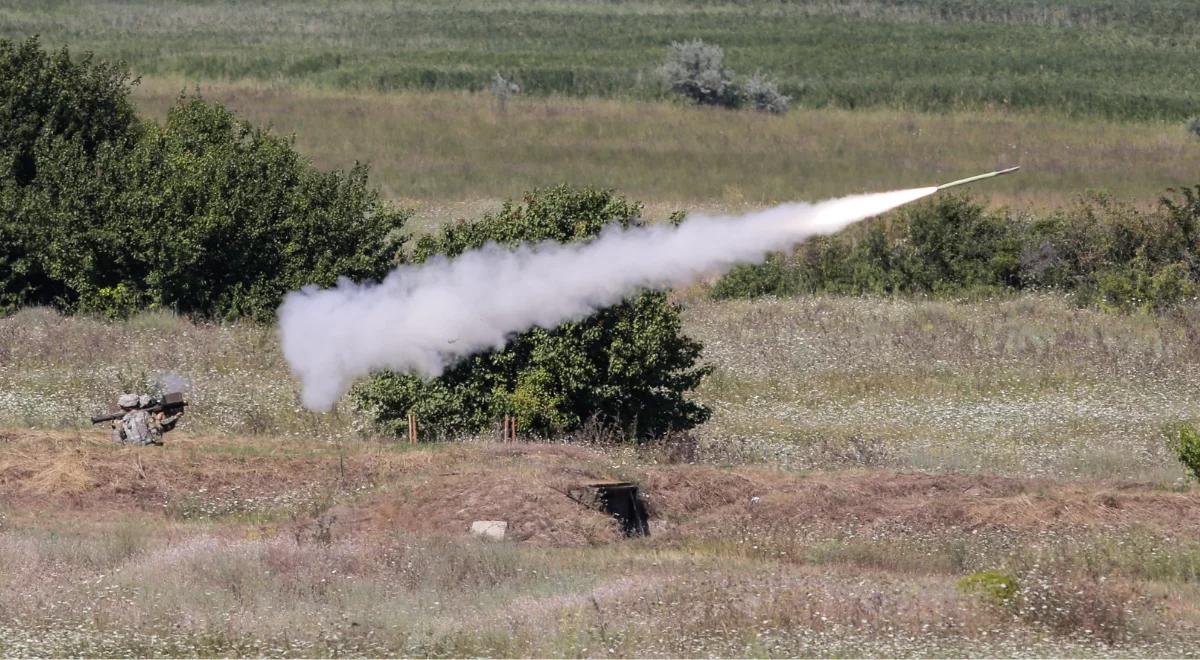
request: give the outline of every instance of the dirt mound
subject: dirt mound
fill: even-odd
[[[615,520],[576,497],[581,486],[601,480],[636,480],[648,502],[656,533],[683,536],[730,528],[785,530],[818,526],[935,529],[988,527],[1015,530],[1079,527],[1115,528],[1134,525],[1176,533],[1200,534],[1200,492],[1171,492],[1129,483],[1033,481],[980,475],[910,474],[875,471],[853,471],[801,475],[753,467],[723,468],[694,465],[638,465],[614,468],[611,457],[596,449],[558,445],[434,445],[417,447],[364,442],[339,447],[317,442],[192,437],[183,435],[162,448],[115,447],[101,434],[0,432],[0,502],[27,512],[85,509],[96,513],[136,510],[184,514],[190,510],[214,518],[256,506],[297,505],[304,516],[337,518],[339,534],[393,534],[397,532],[465,534],[473,520],[507,520],[510,539],[537,545],[568,546],[608,542],[620,537]]]
[[[547,482],[546,475],[524,471],[487,470],[423,479],[399,491],[378,496],[358,509],[363,513],[359,520],[374,530],[423,532],[464,533],[474,520],[504,520],[508,522],[507,538],[536,545],[559,546],[586,545],[616,540],[621,537],[616,522],[605,513],[582,505]]]
[[[474,459],[453,470],[437,469],[416,473],[399,480],[369,498],[340,512],[352,527],[372,533],[393,533],[398,530],[423,533],[463,534],[474,520],[504,520],[508,522],[507,539],[543,546],[576,546],[613,541],[621,537],[615,519],[578,501],[578,489],[588,483],[613,478],[602,465],[603,454],[587,448],[559,445],[522,444],[473,446]]]
[[[56,506],[70,505],[77,508],[142,507],[161,509],[165,503],[181,497],[268,497],[319,484],[339,483],[351,488],[374,480],[382,473],[405,469],[424,469],[422,462],[381,459],[366,452],[357,452],[344,458],[311,455],[308,451],[289,451],[284,447],[262,452],[250,442],[229,446],[229,440],[185,436],[164,447],[128,447],[111,444],[103,434],[8,433],[0,438],[0,499],[24,507],[52,503]]]
[[[1065,483],[1013,479],[980,475],[941,475],[874,472],[824,473],[807,477],[777,476],[773,479],[747,479],[757,485],[753,503],[747,495],[752,489],[741,490],[742,499],[723,507],[701,510],[680,532],[718,525],[740,524],[755,527],[795,528],[817,525],[852,527],[895,526],[920,529],[995,527],[1020,531],[1058,527],[1122,527],[1135,525],[1158,530],[1200,532],[1200,492],[1173,493],[1132,485],[1089,482]],[[691,488],[705,488],[703,483],[692,483]]]

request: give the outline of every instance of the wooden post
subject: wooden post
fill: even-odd
[[[510,438],[510,415],[505,415],[503,420],[502,443],[508,444]]]
[[[417,444],[417,427],[415,414],[411,413],[409,415],[409,444]]]

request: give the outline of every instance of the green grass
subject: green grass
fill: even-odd
[[[914,110],[980,108],[1040,109],[1059,114],[1179,121],[1199,111],[1200,74],[1194,66],[1200,43],[1192,27],[1200,21],[1200,6],[1184,0],[1073,0],[1052,4],[1030,0],[934,0],[839,2],[808,0],[785,4],[764,1],[693,3],[671,0],[602,3],[562,1],[424,3],[413,0],[275,3],[138,2],[14,2],[0,8],[0,37],[17,38],[40,33],[48,44],[66,44],[128,61],[139,74],[183,76],[192,79],[243,79],[361,89],[481,89],[496,71],[517,79],[525,93],[657,97],[665,93],[654,72],[672,41],[701,38],[726,48],[729,67],[746,76],[760,69],[778,78],[783,89],[802,107],[888,107]]]
[[[1104,189],[1122,198],[1151,203],[1168,187],[1193,185],[1200,170],[1200,143],[1176,125],[1051,118],[1027,113],[965,112],[946,115],[895,111],[796,110],[783,117],[640,101],[566,98],[517,98],[502,111],[489,95],[454,92],[414,93],[356,93],[245,84],[203,84],[200,94],[225,104],[250,121],[296,137],[297,147],[321,168],[347,167],[359,160],[372,164],[372,181],[388,197],[418,209],[417,223],[426,226],[452,218],[471,218],[534,187],[562,183],[608,187],[649,203],[649,215],[659,219],[678,209],[736,210],[781,201],[818,199],[851,193],[933,184],[1008,165],[1023,165],[1022,174],[990,181],[972,190],[998,203],[1042,211],[1070,204],[1087,189]],[[181,90],[197,91],[181,79],[152,79],[135,89],[135,99],[142,113],[161,122]]]

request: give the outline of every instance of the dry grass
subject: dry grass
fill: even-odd
[[[394,451],[363,442],[344,450],[312,444],[257,457],[251,472],[240,455],[195,437],[139,454],[148,473],[171,473],[175,497],[190,492],[201,508],[219,512],[231,494],[255,493],[275,514],[251,516],[244,510],[181,518],[147,492],[125,493],[139,477],[119,466],[131,456],[70,435],[9,432],[1,445],[0,500],[9,504],[0,523],[0,640],[7,655],[487,655],[584,656],[819,655],[1179,655],[1197,642],[1196,572],[1144,573],[1147,557],[1178,566],[1200,562],[1198,548],[1173,539],[1200,531],[1200,493],[1176,494],[1118,482],[1059,485],[1047,482],[853,472],[803,477],[767,469],[655,465],[629,453],[546,446],[465,445]],[[655,507],[652,538],[617,542],[611,535],[582,540],[573,532],[602,517],[555,492],[565,482],[620,475],[641,481]],[[61,461],[62,444],[81,441],[84,459],[113,483],[95,484],[82,496],[63,491],[27,498],[33,465]],[[1023,584],[1014,609],[995,606],[955,587],[960,576],[984,568],[1009,571]],[[306,465],[321,464],[330,476],[346,465],[322,507],[283,503],[296,484],[318,478]],[[1025,496],[1079,509],[1055,520],[1034,514],[1018,520],[985,514]],[[505,517],[519,534],[501,544],[466,539],[466,520]],[[1110,496],[1148,502],[1145,508],[1117,506],[1113,516],[1090,505]],[[542,535],[520,533],[549,519]],[[1186,499],[1183,516],[1168,505]],[[190,469],[199,456],[206,470]]]
[[[1048,296],[1025,296],[1003,301],[971,303],[824,298],[728,302],[690,301],[685,330],[706,344],[704,359],[716,368],[697,395],[715,410],[714,419],[693,433],[700,446],[693,457],[710,462],[768,462],[791,470],[871,467],[1063,478],[1119,477],[1174,485],[1185,475],[1163,443],[1162,428],[1171,422],[1200,418],[1200,406],[1191,377],[1200,366],[1196,310],[1187,308],[1172,316],[1123,316],[1073,308],[1065,299]],[[272,443],[231,446],[230,450],[251,457],[276,450],[280,443],[352,443],[366,434],[365,422],[348,409],[324,416],[302,410],[272,329],[248,324],[203,324],[154,313],[123,323],[64,317],[45,310],[28,310],[0,320],[0,424],[37,428],[90,428],[86,416],[109,409],[117,393],[170,371],[190,380],[192,406],[182,428],[207,435],[271,437]]]
[[[209,325],[158,313],[114,323],[27,309],[0,322],[0,452],[0,647],[6,655],[539,656],[1188,656],[1200,643],[1200,496],[1164,449],[1158,430],[1168,420],[1200,417],[1190,378],[1200,361],[1193,308],[1171,316],[1121,316],[1076,309],[1059,297],[1027,296],[980,303],[821,298],[748,302],[689,301],[685,328],[705,341],[716,374],[698,393],[717,413],[696,435],[698,465],[664,464],[666,449],[457,443],[412,447],[362,434],[350,413],[322,417],[299,411],[272,329],[247,324]],[[170,370],[191,380],[193,410],[161,449],[116,447],[84,420],[125,385]],[[567,497],[570,487],[601,478],[642,483],[653,515],[651,539],[618,541],[613,521]],[[1020,597],[998,606],[956,586],[962,577],[985,569],[1013,575]],[[490,545],[465,537],[474,519],[507,519],[511,539]]]
[[[562,98],[514,99],[503,113],[486,93],[350,93],[245,84],[206,83],[199,87],[203,95],[226,104],[251,121],[297,137],[297,146],[321,167],[346,167],[358,160],[372,163],[375,182],[387,197],[416,208],[421,227],[478,213],[534,187],[563,182],[611,187],[650,204],[649,215],[661,218],[678,209],[734,210],[782,201],[823,198],[857,192],[926,185],[1008,165],[1021,164],[1026,172],[977,190],[997,204],[1044,211],[1069,203],[1086,189],[1103,189],[1133,200],[1151,202],[1169,186],[1193,185],[1200,166],[1200,148],[1176,125],[1073,120],[1030,114],[963,112],[947,115],[889,111],[796,110],[782,117],[645,102]],[[135,92],[142,111],[161,119],[179,92],[195,88],[184,80],[146,80]]]
[[[1073,308],[1062,297],[1024,296],[1002,301],[967,303],[818,298],[748,302],[696,302],[688,307],[688,331],[706,344],[705,356],[717,369],[700,390],[700,397],[714,406],[717,414],[701,433],[709,457],[767,462],[802,469],[844,464],[1069,478],[1116,476],[1170,483],[1185,476],[1163,443],[1162,426],[1176,420],[1200,417],[1192,376],[1200,361],[1195,309],[1172,316],[1121,316]]]

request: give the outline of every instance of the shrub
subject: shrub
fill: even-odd
[[[1120,312],[1162,312],[1194,299],[1200,292],[1200,186],[1169,190],[1156,209],[1146,210],[1115,202],[1106,196],[1094,195],[1081,201],[1076,207],[1037,219],[990,211],[965,197],[942,197],[851,227],[837,235],[806,241],[793,254],[772,256],[764,264],[734,268],[710,290],[715,298],[824,292],[842,294],[919,294],[956,295],[1036,288],[1073,292],[1080,303]]]
[[[1186,123],[1185,127],[1188,133],[1197,138],[1200,139],[1200,116],[1190,118]]]
[[[69,159],[77,177],[87,178],[100,151],[110,144],[124,145],[136,139],[139,126],[127,96],[133,82],[125,66],[94,61],[89,53],[74,61],[66,47],[50,56],[42,50],[36,36],[18,44],[0,39],[0,143],[0,312],[22,305],[50,304],[63,295],[63,283],[48,272],[42,228],[57,221],[47,207],[56,192],[35,189],[40,173],[55,160]]]
[[[511,80],[507,79],[496,72],[489,86],[489,90],[498,103],[502,110],[506,108],[507,104],[515,94],[520,93],[520,86]]]
[[[44,52],[36,35],[19,44],[4,40],[0,42],[0,118],[0,179],[10,179],[20,186],[29,185],[37,176],[38,164],[35,152],[39,145],[56,140],[77,145],[83,158],[91,160],[103,144],[130,139],[136,135],[138,122],[128,96],[134,81],[124,64],[94,61],[90,52],[73,61],[66,47],[51,55]]]
[[[660,71],[673,91],[686,97],[699,104],[733,108],[740,107],[742,96],[733,81],[734,73],[724,68],[724,52],[720,46],[708,44],[699,39],[688,42],[674,42]]]
[[[942,196],[929,203],[913,207],[905,213],[908,226],[908,239],[912,247],[915,264],[915,277],[924,291],[938,292],[986,287],[1009,287],[1017,285],[1020,261],[1021,245],[1013,229],[1015,225],[1002,215],[987,213],[981,205],[963,197]]]
[[[318,172],[285,140],[239,121],[226,108],[197,99],[181,98],[162,127],[136,121],[128,103],[128,76],[120,67],[93,62],[89,55],[74,63],[65,50],[51,58],[41,53],[33,39],[18,48],[0,41],[0,67],[17,100],[0,111],[4,155],[13,175],[0,178],[0,310],[43,303],[67,310],[126,315],[144,308],[169,308],[210,317],[271,319],[283,293],[307,284],[332,285],[340,275],[363,280],[382,276],[390,267],[395,249],[388,241],[407,216],[384,205],[367,184],[367,168],[358,165],[347,172]]]
[[[127,258],[127,273],[145,273],[128,283],[143,290],[149,303],[217,317],[248,317],[270,321],[284,293],[308,284],[332,286],[340,276],[358,280],[382,277],[393,264],[396,246],[389,241],[408,216],[383,204],[368,183],[367,167],[358,164],[347,172],[320,172],[294,150],[293,143],[240,122],[225,108],[196,99],[182,99],[170,113],[164,128],[153,127],[129,162],[128,199],[122,214],[109,223],[121,228],[133,253]],[[86,286],[80,285],[82,304],[89,307]],[[159,190],[171,190],[170,196],[152,194]],[[85,273],[91,283],[96,281],[95,273]]]
[[[1019,591],[1018,581],[1012,576],[999,571],[982,571],[961,578],[957,584],[960,591],[977,595],[993,605],[1008,605],[1013,603]]]
[[[489,431],[503,415],[516,415],[522,432],[545,436],[577,431],[587,423],[613,429],[628,439],[646,439],[693,427],[707,419],[710,411],[685,397],[709,370],[697,364],[702,346],[682,333],[679,309],[660,292],[645,292],[584,319],[549,329],[538,328],[514,337],[502,350],[473,356],[456,364],[436,379],[424,380],[408,374],[380,373],[353,388],[351,398],[383,431],[398,434],[406,432],[409,413],[417,415],[422,433],[445,437]],[[440,254],[454,256],[492,241],[507,245],[548,240],[567,242],[589,240],[608,224],[637,224],[640,208],[607,191],[560,187],[531,192],[521,205],[507,203],[500,212],[476,222],[455,224],[417,242],[410,259],[420,262]]]
[[[791,97],[783,95],[778,91],[777,84],[760,73],[757,73],[745,83],[745,97],[750,106],[757,110],[778,114],[786,113],[789,108]]]
[[[1168,431],[1168,441],[1171,449],[1181,463],[1191,474],[1195,479],[1200,480],[1200,433],[1193,424],[1181,424]]]
[[[761,264],[736,266],[714,284],[710,294],[717,299],[755,297],[770,295],[789,295],[797,292],[794,286],[788,282],[790,276],[794,271],[787,263],[785,257],[780,254],[772,254]]]

